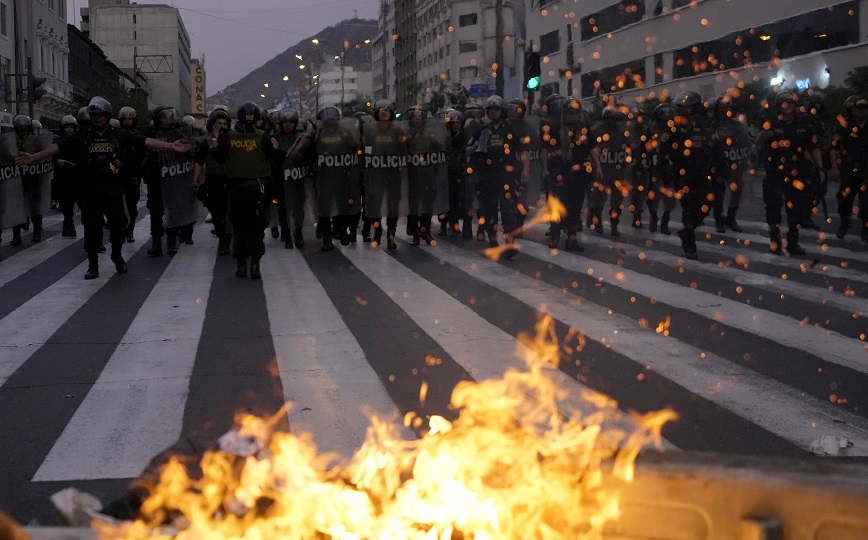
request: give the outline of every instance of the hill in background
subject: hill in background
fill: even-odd
[[[377,32],[378,24],[376,20],[354,18],[340,22],[302,40],[257,68],[235,83],[230,85],[207,98],[206,107],[208,111],[219,105],[228,106],[233,112],[237,106],[246,101],[252,101],[268,109],[276,107],[280,103],[311,74],[310,66],[313,61],[328,61],[339,53],[341,47],[346,47],[346,64],[359,71],[369,71],[371,67],[371,43]],[[313,44],[312,39],[318,39],[319,45]],[[298,65],[305,65],[307,69],[301,70]],[[301,56],[302,60],[298,59],[296,55]]]

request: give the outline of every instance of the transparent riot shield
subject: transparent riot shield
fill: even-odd
[[[199,217],[198,204],[193,187],[193,157],[192,152],[178,153],[166,150],[156,150],[156,156],[159,169],[158,173],[161,180],[165,227],[177,227],[196,223]]]
[[[359,124],[354,118],[337,120],[318,120],[314,141],[316,209],[318,217],[332,217],[357,214],[361,209],[361,197],[360,174],[361,168]]]
[[[303,139],[308,136],[312,138],[313,133],[300,133],[294,143],[286,151],[286,155],[283,161],[283,170],[285,207],[287,222],[292,229],[315,223],[317,213],[314,205],[315,199],[315,193],[313,180],[314,174],[314,163],[312,149],[307,154],[296,159],[291,159],[290,154],[298,145],[303,144]]]
[[[524,188],[522,198],[525,205],[532,207],[544,204],[544,187],[542,183],[542,169],[540,157],[541,144],[540,133],[540,119],[536,116],[527,116],[514,123],[522,151],[526,152],[530,169],[529,182]]]
[[[387,217],[396,217],[407,215],[409,209],[406,168],[407,148],[407,127],[405,123],[393,121],[391,122],[372,122],[365,125],[364,134],[364,155],[365,213],[368,218]]]
[[[416,215],[432,214],[437,215],[447,213],[449,209],[449,188],[447,146],[449,141],[445,123],[439,118],[418,121],[422,124],[416,125],[417,120],[411,120],[408,127],[407,138],[408,155],[407,162],[409,214]]]
[[[53,176],[53,161],[49,159],[21,168],[23,194],[25,202],[24,207],[27,216],[41,216],[47,214],[50,208],[51,194],[51,184]],[[53,144],[53,137],[50,133],[29,136],[21,143],[22,150],[29,153],[35,153]]]
[[[22,224],[26,221],[27,215],[25,208],[25,203],[21,172],[19,167],[15,165],[15,161],[18,156],[18,147],[14,132],[0,134],[0,230]]]

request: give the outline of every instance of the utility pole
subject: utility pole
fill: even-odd
[[[495,0],[496,24],[496,46],[495,61],[496,65],[495,78],[495,93],[503,98],[505,82],[504,84],[503,69],[504,55],[503,46],[504,36],[503,4],[503,0]]]

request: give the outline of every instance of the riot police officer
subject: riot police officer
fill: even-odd
[[[129,244],[135,242],[134,233],[134,229],[138,213],[138,203],[141,197],[141,191],[140,189],[142,177],[141,167],[144,159],[143,155],[141,156],[131,156],[129,166],[124,168],[123,173],[125,177],[124,197],[126,205],[129,221],[127,228],[126,240]],[[120,127],[132,135],[137,135],[136,121],[137,115],[135,109],[126,105],[120,109],[118,113],[118,118]]]
[[[518,226],[517,209],[517,187],[519,182],[527,183],[529,176],[529,170],[523,167],[520,144],[512,128],[506,121],[509,106],[502,97],[495,95],[488,98],[485,103],[486,115],[490,122],[473,135],[468,144],[472,149],[471,167],[478,170],[476,189],[479,206],[481,228],[486,232],[491,246],[495,247],[499,245],[497,234],[499,219],[502,224],[505,242],[509,246],[503,253],[508,259],[517,254],[517,250],[512,246]]]
[[[295,108],[285,108],[276,114],[277,124],[279,131],[278,139],[281,151],[278,155],[280,161],[278,170],[282,187],[281,191],[283,196],[282,225],[285,229],[284,236],[285,248],[291,249],[296,245],[300,250],[304,245],[303,229],[307,196],[307,184],[311,177],[312,169],[310,150],[312,139],[309,131],[299,129],[299,114]],[[290,229],[294,230],[294,245],[292,235]]]
[[[751,142],[745,126],[735,116],[733,109],[733,98],[728,94],[723,94],[717,99],[714,120],[714,127],[717,139],[725,156],[725,162],[721,174],[721,182],[713,184],[716,190],[713,202],[714,207],[717,232],[725,232],[726,227],[736,232],[743,232],[737,221],[737,215],[744,186],[744,174],[748,166],[748,162],[751,152]],[[721,214],[728,193],[729,199],[725,216]]]
[[[763,195],[766,211],[766,219],[770,229],[770,252],[778,254],[782,252],[780,224],[782,204],[786,207],[787,221],[787,249],[790,254],[803,255],[807,252],[799,243],[799,228],[808,215],[810,208],[811,194],[809,190],[810,178],[815,172],[820,175],[820,181],[825,181],[825,173],[822,169],[822,159],[818,145],[818,139],[813,122],[807,115],[798,111],[798,95],[791,91],[779,91],[774,100],[775,117],[764,123],[756,144],[765,157],[766,176],[763,181]]]
[[[89,264],[85,279],[94,279],[99,276],[98,256],[102,242],[103,215],[110,229],[111,258],[119,274],[127,274],[128,268],[121,252],[125,239],[127,220],[123,198],[123,186],[121,170],[127,163],[128,156],[143,152],[143,148],[168,150],[180,153],[188,152],[190,148],[185,141],[179,140],[169,143],[129,133],[121,129],[114,129],[108,124],[113,112],[111,104],[102,97],[93,97],[88,106],[91,125],[72,136],[34,154],[22,153],[16,163],[28,165],[62,152],[75,155],[83,170],[79,177],[82,183],[81,198],[82,220],[85,231],[84,247],[88,255]]]
[[[453,236],[460,234],[465,238],[472,238],[473,202],[475,198],[475,190],[467,189],[466,172],[467,167],[465,151],[467,144],[467,136],[464,126],[464,117],[462,112],[457,110],[451,110],[446,113],[445,120],[449,136],[447,147],[449,183],[449,205],[450,209],[448,219],[453,231]]]
[[[650,186],[647,203],[650,215],[649,224],[649,232],[657,232],[658,222],[658,214],[660,218],[659,223],[661,234],[670,235],[669,222],[676,203],[676,178],[675,169],[667,154],[662,147],[665,141],[669,140],[675,129],[674,121],[676,114],[675,108],[669,103],[660,103],[653,111],[654,124],[651,139],[650,164]],[[659,208],[661,202],[663,206],[663,213],[659,214]]]
[[[676,116],[673,121],[674,129],[666,141],[661,135],[662,148],[675,167],[678,188],[681,195],[682,219],[683,227],[679,234],[684,252],[688,259],[697,259],[698,255],[695,237],[695,229],[699,226],[704,215],[709,214],[708,196],[712,182],[716,181],[722,165],[722,153],[711,129],[710,122],[702,104],[702,100],[698,93],[691,91],[685,91],[676,95],[673,101],[676,111]]]
[[[58,202],[63,216],[62,237],[77,237],[74,221],[74,207],[77,201],[78,183],[77,179],[79,172],[80,164],[73,161],[76,156],[61,153],[56,158],[54,177]],[[65,115],[61,120],[61,129],[59,135],[54,139],[56,144],[75,135],[79,128],[76,118],[71,115]]]
[[[210,212],[213,229],[218,239],[217,255],[224,256],[230,254],[231,234],[227,228],[228,206],[227,184],[228,180],[225,163],[218,163],[214,158],[209,146],[208,135],[200,139],[194,151],[194,176],[199,187],[198,195],[204,198],[204,203]],[[206,129],[209,134],[214,134],[218,137],[230,130],[232,119],[228,112],[221,108],[215,108],[209,116],[206,122]],[[204,174],[204,183],[201,179]]]
[[[264,231],[268,224],[268,201],[266,195],[266,185],[271,179],[270,163],[274,154],[279,151],[278,141],[255,126],[261,121],[259,106],[251,102],[245,102],[238,108],[236,125],[231,131],[220,134],[216,130],[211,133],[209,144],[217,162],[225,162],[227,170],[230,205],[230,220],[233,226],[234,238],[233,252],[237,262],[235,276],[246,277],[250,258],[250,275],[252,279],[261,279],[260,260],[265,252]]]
[[[402,201],[406,201],[407,197],[402,185],[402,165],[401,160],[407,153],[405,130],[395,122],[395,104],[389,99],[380,99],[374,103],[374,118],[376,122],[364,130],[366,156],[364,176],[365,184],[365,212],[367,219],[371,221],[374,227],[373,246],[381,246],[382,226],[382,217],[386,216],[386,249],[397,249],[396,236],[398,219],[401,211]],[[375,156],[380,158],[378,164]]]
[[[23,175],[22,182],[27,216],[33,226],[31,241],[35,243],[40,242],[42,238],[42,223],[43,217],[39,209],[40,187],[36,177],[32,175]],[[12,121],[19,151],[27,150],[32,146],[35,135],[34,122],[28,115],[19,114],[14,117]],[[21,233],[24,224],[12,226],[13,236],[10,244],[16,246],[22,244]]]
[[[632,168],[632,181],[631,204],[630,208],[633,218],[632,227],[638,229],[642,228],[642,214],[648,200],[648,195],[650,187],[650,156],[651,144],[650,119],[646,112],[639,106],[630,111],[628,123],[628,131],[632,149],[631,155],[633,159]]]
[[[845,110],[846,114],[844,121],[836,126],[832,141],[831,156],[833,172],[840,177],[840,188],[837,195],[839,216],[841,221],[837,231],[837,237],[843,239],[846,235],[849,229],[854,200],[857,194],[860,198],[860,233],[862,240],[868,242],[868,97],[852,96],[847,100],[851,103]]]
[[[620,235],[618,228],[625,195],[631,193],[628,181],[632,160],[632,150],[630,138],[626,134],[625,113],[620,106],[613,103],[606,106],[602,113],[602,123],[594,129],[600,153],[600,160],[602,167],[602,180],[593,182],[590,189],[588,204],[589,214],[587,225],[598,233],[603,233],[602,216],[603,208],[607,199],[609,200],[609,219],[611,230],[611,235],[616,237]]]

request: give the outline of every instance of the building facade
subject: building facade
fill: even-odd
[[[182,114],[191,112],[193,91],[191,75],[192,65],[190,40],[179,11],[171,6],[159,4],[131,4],[129,0],[90,0],[88,7],[81,10],[83,32],[104,51],[110,61],[132,76],[141,75],[147,79],[147,90],[153,102],[173,106]]]
[[[340,106],[359,100],[372,100],[372,70],[358,70],[348,65],[342,65],[338,59],[333,62],[329,61],[322,64],[317,64],[313,75],[308,79],[309,83],[308,88],[302,93],[305,97],[305,103],[302,109],[309,111],[316,111],[328,106]]]
[[[616,94],[627,100],[643,95],[658,95],[685,90],[696,90],[706,99],[740,83],[762,82],[768,85],[789,88],[814,86],[841,85],[851,68],[868,64],[868,0],[788,0],[780,2],[758,2],[754,0],[600,0],[539,0],[529,7],[527,26],[528,42],[542,57],[542,86],[544,94],[554,92],[588,99],[600,94]]]
[[[67,27],[69,39],[69,80],[73,87],[73,101],[79,103],[86,103],[98,89],[107,85],[117,85],[125,89],[146,87],[146,81],[141,80],[136,83],[130,75],[120,69],[108,59],[102,49],[90,40],[78,29],[71,24]]]
[[[16,72],[14,65],[16,46],[15,34],[17,26],[14,21],[14,8],[12,0],[0,0],[0,126],[5,129],[11,128],[11,120],[16,111],[15,104],[10,101],[16,98],[16,89],[15,80],[8,77]]]

